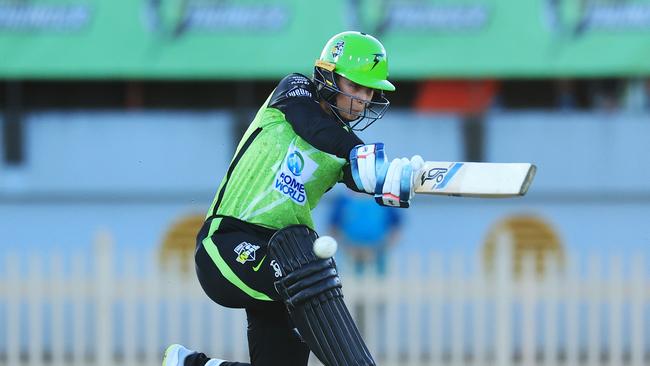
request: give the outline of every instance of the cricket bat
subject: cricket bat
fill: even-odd
[[[529,163],[486,163],[464,162],[445,162],[427,161],[417,175],[415,185],[415,192],[419,194],[442,195],[466,197],[500,198],[522,196],[526,194],[536,172],[536,166]]]

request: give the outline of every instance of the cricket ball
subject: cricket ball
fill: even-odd
[[[336,241],[333,237],[329,236],[321,236],[314,241],[313,246],[313,251],[316,255],[318,257],[322,259],[326,259],[332,257],[336,253],[338,245]]]

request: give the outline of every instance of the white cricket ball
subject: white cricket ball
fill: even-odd
[[[325,259],[333,257],[337,250],[338,245],[336,240],[330,236],[322,236],[317,238],[313,244],[313,251],[318,258]]]

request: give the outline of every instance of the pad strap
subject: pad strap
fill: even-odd
[[[275,282],[275,288],[285,301],[288,306],[294,307],[320,294],[332,289],[342,287],[341,282],[334,264],[334,262],[331,258],[326,260],[322,260],[310,263],[291,273],[285,277]]]

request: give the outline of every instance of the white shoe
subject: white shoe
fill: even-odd
[[[179,344],[171,344],[166,350],[163,357],[162,366],[184,366],[184,362],[187,356],[197,353],[196,351],[190,350]]]
[[[179,344],[171,344],[166,350],[163,357],[162,366],[184,366],[185,359],[190,355],[198,353],[198,352],[188,349],[183,346]],[[218,359],[210,359],[204,366],[218,366],[222,364],[226,360]]]

